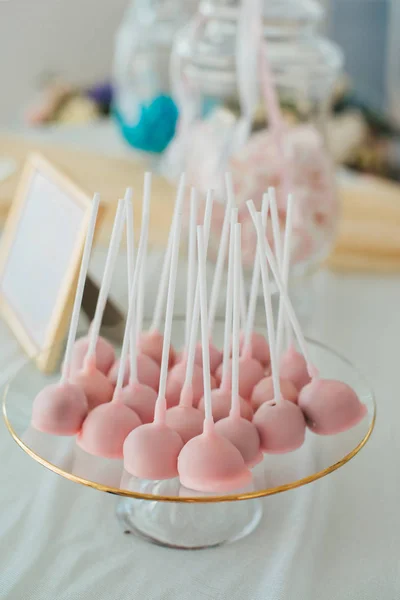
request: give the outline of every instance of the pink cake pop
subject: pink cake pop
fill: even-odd
[[[73,382],[81,386],[85,392],[90,410],[97,406],[108,402],[112,399],[114,390],[112,385],[107,376],[97,369],[95,350],[99,334],[102,319],[110,287],[121,238],[125,212],[124,201],[120,199],[118,206],[113,228],[104,271],[95,313],[89,338],[89,345],[83,368],[79,372],[72,375]]]
[[[144,353],[137,353],[136,367],[136,371],[138,382],[144,386],[153,388],[154,391],[158,391],[160,371],[159,366],[156,362]],[[143,293],[145,284],[146,262],[146,254],[143,258],[139,277],[140,281],[138,289],[137,311],[135,327],[138,339],[140,339],[143,319]],[[127,230],[128,282],[128,288],[130,291],[133,271],[132,265],[134,254],[134,244],[133,227],[129,226]],[[146,172],[145,177],[143,204],[143,211],[149,205],[151,188],[150,182],[151,178],[151,174]],[[109,378],[114,386],[117,380],[119,369],[119,359],[115,363],[109,374]],[[130,379],[130,367],[131,361],[128,359],[125,366],[123,386],[127,386]],[[133,214],[132,203],[128,201],[127,206],[129,213],[127,216],[128,223],[133,223]],[[148,233],[146,231],[145,248],[145,252],[147,249]],[[131,332],[131,349],[133,344],[133,335]],[[132,228],[132,233],[129,232]]]
[[[204,216],[204,224],[206,252],[208,251],[208,247],[214,202],[214,194],[212,190],[207,191],[206,206]],[[220,363],[222,359],[222,355],[218,348],[212,343],[212,336],[210,333],[209,345],[211,372],[213,374]],[[202,352],[201,343],[197,343],[195,351],[195,365],[194,372],[199,372],[201,383],[201,388],[203,391],[202,358]],[[197,331],[200,314],[199,293],[199,287],[197,286],[195,294],[194,306],[193,309],[196,316],[194,321],[198,323],[194,334],[197,336]],[[212,390],[216,387],[216,383],[214,377],[211,377]],[[196,230],[194,228],[193,235],[196,240]],[[200,370],[196,368],[200,366]]]
[[[262,223],[261,215],[252,213],[257,231],[258,251],[260,259],[264,301],[270,346],[272,375],[274,391],[274,400],[263,403],[254,416],[253,421],[257,428],[260,436],[262,451],[269,453],[284,453],[296,450],[303,444],[305,436],[306,426],[303,414],[299,407],[294,403],[283,398],[281,394],[275,339],[274,325],[269,278],[265,257],[266,238]]]
[[[268,368],[270,361],[270,354],[268,342],[263,334],[254,331],[255,314],[259,290],[260,270],[260,266],[258,254],[256,252],[254,260],[253,274],[252,279],[247,317],[246,326],[244,333],[241,337],[242,345],[241,343],[242,356],[249,356],[259,361],[264,368]],[[266,193],[263,198],[262,207],[262,216],[264,229],[266,228],[267,218],[269,207],[269,197]]]
[[[198,232],[198,266],[200,282],[201,326],[202,337],[204,388],[205,394],[205,415],[203,432],[186,443],[179,455],[178,462],[178,468],[181,484],[187,488],[202,492],[224,493],[243,487],[251,481],[251,474],[244,461],[238,449],[227,439],[217,433],[213,420],[210,381],[207,306],[206,259],[203,228],[199,225]]]
[[[95,352],[96,358],[96,366],[99,371],[106,375],[108,375],[115,362],[115,351],[113,345],[99,334],[96,344]],[[89,328],[89,335],[79,339],[75,342],[73,355],[71,363],[71,374],[79,371],[83,368],[84,362],[89,346],[89,337],[91,328]],[[131,188],[127,187],[125,194],[125,201],[131,203],[133,193]],[[133,216],[131,212],[129,216]]]
[[[168,239],[167,249],[164,258],[161,276],[158,289],[152,323],[150,327],[149,331],[142,333],[139,340],[139,347],[141,352],[151,357],[159,365],[161,364],[163,349],[163,336],[161,332],[161,325],[166,294],[168,287],[169,267],[171,262],[171,258],[173,242],[174,225],[181,209],[178,205],[179,199],[179,191],[176,199],[173,217]],[[172,367],[176,359],[175,351],[171,345],[169,352],[169,367]]]
[[[193,312],[196,283],[196,231],[198,212],[198,198],[197,191],[193,186],[191,190],[188,238],[187,274],[186,305],[185,336],[185,348],[188,349],[190,341],[190,335],[193,319]]]
[[[234,198],[232,178],[230,174],[226,172],[225,177],[226,199],[226,204],[219,245],[210,297],[209,318],[208,328],[210,341],[209,345],[211,374],[213,375],[222,362],[222,355],[212,342],[212,336],[214,328],[221,287],[223,273],[226,260],[230,227],[231,212],[234,207]],[[201,344],[199,344],[196,353],[196,363],[202,365],[202,353]]]
[[[241,416],[240,400],[239,393],[239,338],[240,316],[240,288],[241,242],[241,224],[235,224],[235,249],[234,272],[234,297],[233,320],[232,349],[232,401],[229,416],[218,421],[215,426],[215,431],[230,441],[240,452],[247,466],[252,467],[259,463],[262,459],[262,453],[260,449],[260,438],[256,426],[252,423]]]
[[[282,357],[280,361],[280,373],[283,378],[291,381],[299,391],[310,382],[310,377],[307,368],[307,364],[303,355],[296,350],[293,344],[291,344],[286,352]]]
[[[142,351],[137,354],[136,368],[137,370],[137,378],[139,383],[151,388],[155,391],[157,391],[159,386],[160,368],[156,361]],[[120,360],[118,359],[114,364],[109,373],[109,381],[115,386],[118,375]],[[125,365],[123,382],[124,386],[128,384],[130,377],[130,362],[128,357]]]
[[[77,444],[85,451],[90,454],[106,458],[119,459],[123,457],[123,445],[126,438],[131,431],[140,426],[142,422],[137,413],[123,402],[122,390],[123,376],[123,362],[120,365],[120,375],[113,396],[112,401],[97,406],[88,414],[83,423],[82,428],[77,437]],[[128,345],[126,342],[126,349],[123,350],[126,356]],[[125,332],[125,336],[129,339],[129,332]]]
[[[168,426],[179,434],[184,443],[201,433],[203,428],[204,414],[194,406],[195,394],[195,390],[203,394],[204,386],[202,380],[200,386],[193,373],[199,373],[201,378],[203,377],[202,368],[195,364],[195,356],[196,340],[198,325],[198,320],[194,317],[193,304],[188,308],[189,314],[192,314],[189,333],[185,351],[186,359],[186,373],[180,397],[179,405],[168,409],[166,413],[166,422]],[[195,288],[195,281],[192,279],[188,279],[188,291],[192,298],[194,298],[191,287]],[[173,367],[173,370],[183,365],[183,361],[180,364]],[[193,237],[193,228],[190,232],[190,237]],[[197,285],[198,291],[200,283]]]
[[[305,416],[307,425],[313,432],[322,435],[331,435],[340,433],[349,429],[356,425],[364,418],[368,411],[366,406],[361,403],[356,393],[350,386],[345,383],[340,381],[315,378],[300,391],[298,403]]]
[[[169,479],[177,476],[177,462],[178,456],[183,446],[183,442],[179,434],[168,427],[166,423],[166,411],[167,407],[165,395],[168,371],[168,367],[175,296],[179,251],[182,216],[182,204],[185,192],[184,177],[182,175],[179,186],[177,203],[178,209],[171,234],[172,244],[170,272],[163,344],[163,354],[161,364],[160,386],[155,408],[154,422],[143,425],[131,432],[125,441],[123,450],[124,458],[124,467],[130,474],[140,478],[155,480]]]
[[[70,378],[73,353],[85,283],[87,274],[100,201],[100,196],[95,194],[93,201],[86,237],[71,319],[61,379],[59,384],[53,384],[44,388],[34,399],[32,411],[32,425],[36,430],[55,435],[74,435],[79,431],[88,412],[88,403],[84,392],[80,386],[71,383]]]
[[[137,329],[142,321],[142,317],[136,309],[136,300],[141,291],[141,287],[144,283],[144,270],[143,266],[147,244],[150,213],[150,205],[149,186],[145,186],[147,193],[143,199],[141,232],[139,249],[135,271],[132,281],[132,260],[128,260],[128,283],[130,303],[130,310],[127,317],[127,329],[130,335],[129,374],[129,383],[120,390],[120,400],[135,411],[143,423],[151,423],[154,418],[154,411],[157,394],[153,388],[145,384],[140,380],[138,366],[138,359],[142,357],[153,363],[158,370],[157,381],[157,390],[159,381],[159,370],[157,364],[145,355],[138,356],[137,338],[140,333]],[[134,255],[133,232],[132,219],[127,213],[127,235],[128,257]],[[125,369],[123,385],[125,385],[126,373],[127,369]],[[128,213],[132,211],[128,207]]]
[[[263,202],[267,200],[271,207],[271,217],[275,250],[277,259],[281,272],[286,268],[283,264],[285,255],[285,259],[287,262],[288,250],[290,247],[290,243],[285,243],[286,252],[282,248],[278,212],[275,192],[274,188],[269,188],[268,195],[264,195]],[[255,411],[265,402],[274,400],[274,389],[272,377],[268,376],[259,382],[253,391],[251,400],[252,406]],[[283,398],[297,403],[298,395],[298,391],[293,382],[289,379],[285,379],[281,376],[280,381],[280,388]],[[291,213],[287,222],[288,227],[286,234],[290,233],[291,225]],[[278,347],[281,330],[278,330],[277,337],[278,337],[277,348]],[[266,224],[263,217],[263,229],[266,230]],[[258,259],[258,252],[256,256]]]
[[[286,311],[307,365],[308,374],[313,380],[305,386],[305,392],[303,398],[299,395],[298,404],[301,409],[305,411],[309,426],[316,432],[327,434],[332,434],[349,429],[359,422],[365,415],[367,411],[366,407],[362,404],[353,390],[344,382],[323,379],[319,379],[317,370],[313,366],[308,356],[307,346],[298,321],[283,283],[273,255],[267,240],[263,238],[263,255],[266,255],[282,299],[283,299]],[[260,225],[252,202],[247,202],[248,206],[257,228],[257,234],[259,235]],[[257,412],[258,416],[264,405]],[[325,404],[325,393],[327,398]]]
[[[251,351],[251,356],[255,359],[262,365],[264,369],[268,370],[270,363],[270,355],[268,342],[264,334],[263,334],[254,330],[251,334],[250,344],[249,344]],[[240,349],[242,354],[244,354],[245,340],[245,333],[241,333],[240,338]]]
[[[251,357],[241,356],[239,360],[239,392],[241,397],[247,401],[249,401],[251,397],[254,388],[257,384],[264,376],[264,369],[259,361]],[[222,386],[222,368],[221,366],[216,370],[215,377],[218,383],[219,380]],[[231,378],[231,361],[229,361],[227,367],[229,375],[229,381]]]
[[[249,348],[249,350],[246,354],[242,354],[239,360],[239,393],[242,399],[246,400],[246,401],[250,399],[254,387],[264,376],[264,368],[259,361],[253,358]],[[228,383],[232,378],[231,370],[232,368],[231,359],[228,362],[224,361],[218,368],[215,374],[216,381],[222,385],[223,370],[226,373]],[[241,301],[242,325],[247,320],[243,314],[243,299],[241,296]],[[237,220],[237,208],[232,212],[235,217],[235,223]],[[242,280],[240,285],[243,286]],[[231,298],[229,302],[233,302]],[[230,398],[229,400],[229,407],[230,405]]]
[[[136,264],[132,281],[133,243],[133,227],[130,201],[125,201],[127,216],[128,277],[129,297],[129,304],[119,367],[117,382],[112,402],[95,407],[85,420],[77,442],[88,453],[109,458],[122,458],[124,441],[130,432],[143,423],[135,407],[142,408],[141,412],[150,417],[147,422],[153,419],[156,394],[153,389],[140,385],[137,380],[136,365],[135,304],[147,235],[149,216],[149,197],[145,196],[143,203],[143,215],[141,236]],[[134,378],[130,385],[123,389],[124,371],[130,345],[130,372]]]
[[[96,366],[99,371],[106,375],[108,375],[115,362],[115,351],[113,345],[99,334],[97,341],[95,350],[96,360]],[[83,368],[84,362],[89,346],[90,327],[89,329],[89,335],[81,338],[75,342],[73,355],[71,365],[71,374],[79,371]],[[133,192],[132,188],[127,187],[125,194],[125,201],[129,201],[131,204]]]
[[[210,365],[211,373],[214,374],[217,369],[221,365],[222,359],[222,354],[220,350],[214,345],[212,341],[209,341],[210,361]],[[195,357],[196,365],[202,368],[202,348],[201,343],[197,344]],[[212,381],[213,387],[216,387],[216,382],[214,377],[212,377]]]
[[[107,340],[99,335],[96,345],[95,353],[96,357],[96,365],[99,371],[106,375],[109,373],[115,361],[115,351],[113,345]],[[75,373],[82,369],[89,345],[89,334],[75,341],[71,365],[71,373]]]
[[[266,256],[269,265],[274,277],[280,296],[280,300],[282,300],[288,317],[295,334],[302,353],[307,365],[308,373],[310,377],[315,377],[319,374],[310,360],[306,342],[304,337],[298,320],[281,277],[280,272],[274,257],[273,252],[264,234],[261,239],[263,256]],[[257,232],[257,238],[259,241],[258,231],[259,225],[258,220],[258,216],[254,204],[251,200],[246,203]],[[257,252],[260,252],[259,247]],[[279,331],[277,333],[279,337]]]
[[[187,347],[182,354],[180,361],[173,366],[168,376],[166,392],[167,406],[171,407],[179,404],[182,389],[185,381],[187,368]],[[203,379],[202,368],[199,364],[194,364],[192,377],[193,405],[196,406],[203,394]],[[196,287],[193,306],[193,326],[190,333],[196,337],[189,340],[189,346],[196,340],[200,312],[199,295],[199,287],[197,283]],[[207,194],[205,215],[204,216],[204,228],[206,237],[205,242],[207,248],[209,235],[213,204],[213,195],[210,190]],[[216,387],[216,382],[212,376],[211,381],[212,388]],[[192,235],[196,232],[192,230]]]
[[[290,380],[296,387],[299,390],[311,380],[307,369],[307,364],[303,355],[296,350],[292,340],[292,333],[290,323],[288,318],[285,314],[283,301],[281,296],[279,306],[277,332],[277,350],[280,357],[280,374],[282,378]],[[286,292],[288,289],[288,283],[290,263],[293,213],[293,198],[290,194],[288,197],[284,245],[283,249],[281,265],[281,276]],[[287,351],[281,356],[283,325],[285,329],[288,347]],[[274,211],[277,213],[275,196],[272,194],[272,202],[274,207]]]
[[[231,361],[229,358],[229,350],[231,341],[232,323],[233,291],[234,246],[234,227],[237,221],[237,209],[232,209],[231,214],[231,221],[229,247],[228,276],[227,284],[225,316],[224,347],[220,389],[213,390],[211,396],[213,416],[214,421],[216,422],[223,418],[228,417],[231,409],[231,383],[232,379],[231,368]],[[253,412],[248,402],[241,398],[239,399],[241,416],[251,421]],[[203,397],[199,404],[199,408],[204,410],[205,397]]]
[[[274,391],[273,378],[269,376],[262,379],[254,388],[251,399],[251,405],[255,413],[263,403],[273,400],[275,396]],[[299,392],[293,383],[289,380],[280,378],[280,389],[282,397],[286,400],[288,400],[297,404]]]

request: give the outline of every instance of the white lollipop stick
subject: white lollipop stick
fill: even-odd
[[[182,210],[182,206],[184,198],[185,176],[182,174],[179,182],[172,221],[169,234],[167,248],[164,259],[160,281],[158,289],[153,319],[150,329],[151,332],[160,331],[164,306],[168,288],[170,269],[173,242],[173,238],[175,227],[175,223],[178,213]]]
[[[221,389],[228,390],[230,385],[229,376],[230,346],[231,342],[232,326],[233,300],[233,283],[234,271],[235,249],[235,227],[237,223],[238,213],[238,209],[232,209],[231,214],[228,267],[227,284],[226,296],[225,317],[224,339],[222,372],[221,383]]]
[[[243,355],[249,354],[251,351],[251,344],[252,340],[251,337],[254,329],[255,315],[257,304],[257,300],[259,291],[260,275],[261,267],[258,252],[255,252],[252,280],[250,294],[245,333],[243,349]],[[268,194],[263,194],[262,209],[261,211],[264,231],[266,227],[270,199]]]
[[[241,321],[241,325],[243,329],[246,327],[247,317],[247,306],[245,286],[245,280],[244,276],[243,265],[241,261],[240,268],[240,278],[241,282],[240,289],[240,309]]]
[[[69,377],[74,345],[76,337],[81,306],[83,295],[90,259],[91,251],[95,230],[100,200],[100,196],[97,192],[93,198],[91,213],[87,231],[80,270],[71,319],[65,354],[61,383],[65,383]]]
[[[113,395],[115,399],[123,386],[125,368],[128,352],[130,349],[130,382],[136,381],[137,373],[137,355],[135,329],[135,307],[138,290],[138,285],[144,256],[146,252],[147,232],[150,214],[149,202],[143,204],[142,213],[142,225],[138,251],[134,273],[129,296],[129,304],[119,366],[116,387]]]
[[[291,302],[285,289],[273,254],[265,235],[261,235],[262,253],[262,259],[266,256],[280,294],[281,299],[284,303],[287,312],[298,341],[301,351],[307,363],[307,368],[311,377],[314,377],[316,373],[309,356],[306,342]],[[248,200],[247,204],[254,223],[257,229],[257,236],[260,230],[262,234],[262,225],[258,223],[257,213],[253,202]]]
[[[197,193],[194,187],[191,191],[190,206],[189,228],[188,247],[188,260],[187,281],[186,304],[185,342],[185,347],[188,348],[190,338],[191,324],[193,320],[193,313],[194,296],[196,281],[196,237],[197,215]]]
[[[133,193],[132,188],[127,187],[124,198],[125,203],[126,219],[126,228],[127,250],[127,260],[128,282],[128,295],[130,295],[131,288],[131,284],[133,280],[134,273],[135,253],[134,237],[133,216],[133,208],[132,201]]]
[[[277,205],[275,188],[269,186],[268,190],[268,194],[270,198],[270,207],[273,236],[274,240],[275,252],[276,257],[279,268],[282,272],[283,263],[282,265],[283,255],[279,218]]]
[[[189,343],[189,347],[193,348],[196,344],[198,327],[200,315],[200,282],[198,277],[197,281],[194,299],[193,314],[193,319]],[[205,238],[204,241],[204,245],[207,253],[210,230],[212,212],[213,202],[213,194],[210,190],[207,195],[206,206],[203,228]],[[186,386],[190,385],[193,374],[195,356],[195,352],[187,357],[187,367],[184,385]]]
[[[138,252],[134,278],[136,277],[132,283],[132,287],[130,297],[132,304],[133,315],[130,324],[130,339],[129,346],[130,368],[129,382],[132,384],[137,382],[137,358],[138,352],[137,339],[141,332],[141,325],[143,318],[144,279],[145,275],[145,265],[147,254],[148,233],[150,217],[150,185],[145,183],[145,191],[142,204],[142,216],[139,249],[141,253],[140,257]],[[141,299],[141,306],[139,306],[139,299]],[[139,258],[140,258],[140,264],[138,264]]]
[[[288,283],[290,266],[292,234],[293,216],[293,206],[294,202],[293,195],[289,194],[287,201],[287,207],[286,220],[282,266],[282,280],[286,291],[288,292]],[[278,351],[280,356],[282,350],[283,336],[283,324],[285,326],[287,342],[290,346],[292,339],[292,332],[289,319],[288,319],[284,309],[282,298],[280,297],[278,317],[278,327],[277,334],[278,338],[277,345]]]
[[[276,197],[275,188],[271,187],[267,189],[270,198],[271,214],[272,227],[274,244],[275,254],[278,267],[282,278],[284,283],[285,283],[283,276],[283,253],[279,220],[277,204]],[[281,354],[280,347],[280,341],[278,345],[278,339],[282,337],[281,329],[283,328],[281,323],[281,328],[276,330],[276,345],[278,360]]]
[[[185,349],[186,355],[186,367],[184,384],[182,389],[187,390],[191,388],[192,384],[195,361],[196,349],[197,334],[198,328],[198,318],[196,319],[193,310],[191,313],[191,319],[189,335],[189,340],[188,344]],[[186,398],[191,398],[191,393],[188,397],[186,394],[182,394],[182,404],[187,402]],[[199,282],[196,286],[196,290],[199,289]],[[198,280],[199,275],[197,273],[197,282]]]
[[[234,227],[234,271],[233,296],[234,300],[233,311],[232,342],[232,376],[231,387],[232,391],[230,415],[240,417],[239,377],[239,362],[240,344],[239,340],[240,332],[240,287],[241,283],[240,272],[240,267],[242,259],[241,254],[241,225],[237,223]]]
[[[128,298],[130,298],[134,275],[135,254],[134,241],[133,211],[132,200],[132,188],[127,188],[124,199],[125,200],[126,222],[127,257]],[[130,347],[135,346],[136,342],[134,331],[130,330]],[[131,373],[135,362],[130,353],[130,361]]]
[[[161,366],[159,389],[158,397],[156,402],[154,422],[164,422],[167,406],[165,397],[168,372],[169,357],[174,309],[176,284],[179,256],[180,239],[182,219],[182,202],[178,202],[179,207],[174,224],[172,252],[171,255],[171,263],[167,302],[164,332]],[[184,179],[182,176],[180,184],[180,193],[183,201],[184,191]]]
[[[206,265],[206,256],[204,240],[204,231],[202,226],[198,226],[197,231],[198,257],[198,268],[200,287],[201,329],[203,367],[204,406],[205,408],[205,415],[204,428],[212,427],[214,423],[212,413],[211,385],[210,370],[210,361],[208,331],[207,298]]]
[[[226,173],[225,176],[227,199],[219,247],[210,297],[209,316],[209,325],[208,323],[209,334],[211,337],[215,321],[223,273],[228,245],[228,240],[230,224],[231,211],[234,205],[234,199],[233,186],[231,174]]]
[[[209,189],[207,193],[206,198],[206,205],[203,225],[204,229],[205,241],[205,246],[209,247],[208,246],[210,233],[212,213],[213,210],[214,194],[213,190]]]
[[[144,304],[145,290],[146,270],[148,241],[148,233],[150,214],[151,182],[151,173],[145,172],[144,183],[142,205],[142,211],[141,232],[144,231],[145,233],[143,254],[139,279],[137,300],[136,303],[136,344],[139,341],[143,326]]]
[[[119,248],[121,239],[125,213],[124,200],[119,200],[116,215],[114,223],[103,276],[93,321],[89,337],[89,343],[85,361],[86,362],[95,356],[96,346],[99,334],[104,311],[111,284],[112,277]]]
[[[275,400],[279,402],[281,398],[279,372],[279,365],[275,341],[275,332],[271,296],[270,283],[267,265],[265,259],[265,254],[263,245],[263,241],[266,239],[265,232],[262,225],[262,218],[260,213],[255,213],[255,223],[257,234],[257,249],[259,256],[261,268],[262,283],[265,309],[270,351],[271,371],[273,382],[274,396]]]

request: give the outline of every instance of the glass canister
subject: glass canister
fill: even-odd
[[[178,115],[176,104],[171,97],[170,88],[169,68],[171,49],[176,33],[192,16],[198,4],[198,0],[131,0],[116,37],[113,73],[113,87],[114,91],[113,112],[122,134],[128,143],[135,148],[146,152],[161,153],[174,136]]]
[[[214,210],[210,252],[215,255],[221,231],[225,200],[224,171],[231,171],[243,234],[244,264],[250,269],[253,264],[256,236],[245,202],[251,198],[259,208],[264,194],[270,185],[276,188],[281,228],[285,226],[287,192],[293,191],[295,202],[292,263],[294,274],[304,274],[322,261],[330,250],[335,232],[338,213],[332,166],[324,131],[334,85],[342,63],[342,54],[332,43],[318,36],[318,24],[322,15],[321,6],[311,0],[203,0],[193,20],[177,35],[172,55],[173,91],[180,113],[176,137],[169,147],[164,160],[164,172],[172,178],[185,170],[191,184],[204,192],[211,186],[215,191],[218,202]],[[267,232],[272,242],[272,231]]]

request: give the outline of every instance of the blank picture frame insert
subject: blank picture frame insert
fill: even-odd
[[[0,310],[3,317],[28,355],[35,358],[39,369],[45,372],[52,372],[58,364],[63,340],[68,328],[88,223],[92,198],[39,154],[32,154],[26,164],[0,241]],[[100,209],[97,228],[102,220]]]

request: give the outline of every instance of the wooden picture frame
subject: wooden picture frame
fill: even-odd
[[[31,154],[26,163],[5,226],[0,243],[0,312],[28,355],[35,358],[38,368],[45,372],[52,372],[58,365],[63,341],[68,329],[90,213],[92,198],[40,154]],[[96,232],[100,226],[103,212],[99,210]]]

